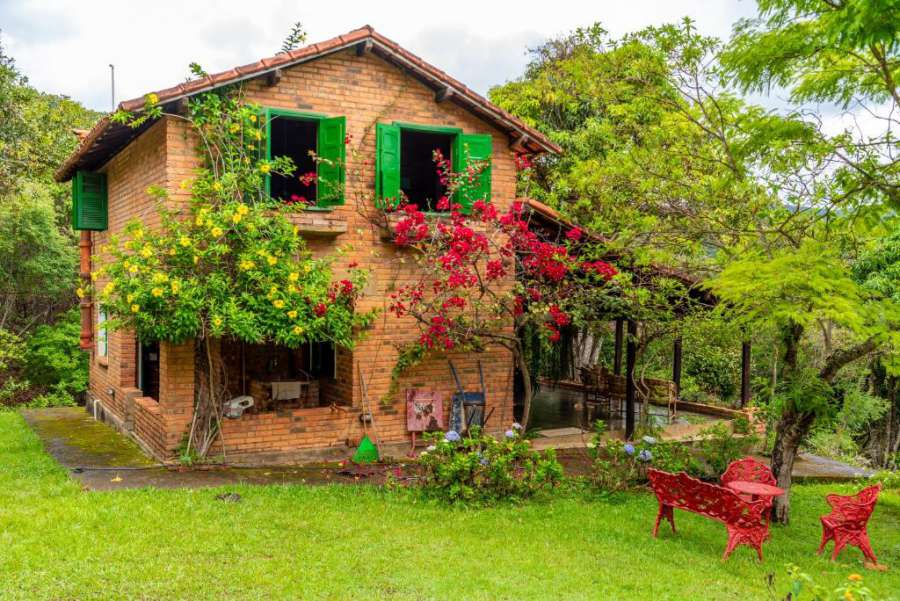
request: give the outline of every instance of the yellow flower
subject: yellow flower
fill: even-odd
[[[278,289],[278,287],[273,285],[270,289],[269,294],[269,296],[271,296],[277,293]]]
[[[156,283],[163,283],[168,281],[169,277],[167,274],[159,272],[158,272],[153,275],[152,281]]]
[[[237,213],[242,215],[246,215],[249,211],[249,209],[246,205],[242,203],[237,208]]]
[[[250,121],[254,123],[257,121],[257,117],[254,115],[250,115]]]
[[[249,260],[242,260],[239,265],[241,269],[242,270],[246,271],[254,268],[255,267],[255,263],[253,261]]]
[[[283,308],[285,304],[283,300],[279,299],[277,299],[273,301],[273,306],[274,304],[275,308],[279,309]]]
[[[138,228],[139,229],[136,229],[134,233],[134,238],[139,239],[143,238],[144,232],[142,229]]]
[[[92,272],[90,277],[92,281],[96,281],[97,280],[99,276],[99,272],[95,271],[96,272]]]
[[[173,247],[168,250],[168,254],[173,257],[176,253],[177,252],[175,248]]]
[[[267,259],[267,263],[271,266],[273,266],[277,264],[277,258],[273,256],[268,256]]]
[[[198,215],[195,220],[195,225],[199,227],[201,227],[205,224],[205,220],[202,215]]]
[[[214,191],[218,192],[222,191],[223,187],[221,183],[222,182],[217,181],[213,183],[212,187]]]
[[[252,151],[256,149],[255,145],[251,144],[249,144],[248,143],[247,148]]]
[[[108,296],[112,293],[115,287],[115,286],[114,282],[110,282],[105,285],[103,290],[103,294]]]
[[[180,283],[177,281],[173,281],[171,284],[171,289],[173,294],[177,294],[179,292],[180,288]]]
[[[215,228],[212,228],[211,232],[214,237],[221,237],[223,233],[222,229],[218,227],[213,227]]]
[[[133,274],[138,272],[138,267],[135,265],[131,265],[128,269],[129,272]]]
[[[235,213],[231,218],[232,222],[236,224],[240,222],[242,219],[242,215],[239,213]]]
[[[289,284],[287,287],[287,291],[292,294],[298,292],[298,288],[292,284]]]
[[[139,312],[140,308],[141,307],[137,304],[132,304],[130,308],[132,313],[136,313]]]
[[[79,287],[76,291],[76,295],[78,298],[82,298],[85,296],[85,292],[83,288]]]
[[[294,326],[292,331],[294,335],[298,335],[298,336],[302,334],[304,330],[299,326]]]
[[[198,255],[194,255],[193,258],[193,262],[195,265],[199,263],[199,257]]]
[[[851,591],[847,589],[844,593],[843,598],[847,601],[855,601],[855,597]]]
[[[222,324],[222,319],[219,317],[215,317],[213,320],[213,322],[214,326],[218,327],[219,326]]]
[[[289,281],[294,282],[296,282],[299,278],[299,273],[295,272],[293,272],[289,274]]]
[[[229,128],[231,133],[235,133],[239,131],[240,129],[240,125],[235,123],[230,126],[230,128]]]
[[[184,247],[188,247],[191,243],[190,239],[186,236],[182,236],[179,241],[180,245]]]
[[[856,582],[863,580],[863,578],[860,574],[856,573],[853,573],[848,576],[849,581],[850,580]]]
[[[261,131],[257,129],[258,130],[254,130],[253,134],[256,140],[260,140],[262,139],[262,135]]]
[[[306,264],[305,264],[303,269],[305,273],[309,274],[312,269],[312,265],[308,263]]]
[[[259,168],[260,172],[264,174],[269,174],[271,170],[271,166],[267,163],[263,163]]]
[[[294,319],[297,317],[298,313],[296,310],[291,310],[287,312],[287,314],[289,318]]]
[[[163,289],[159,287],[154,287],[151,292],[154,297],[161,297],[163,294]]]
[[[129,293],[126,297],[126,301],[130,303],[135,299],[133,298],[135,298],[133,294]]]
[[[147,103],[151,105],[155,105],[158,104],[159,100],[158,95],[154,93],[149,93],[146,97]]]
[[[153,253],[152,248],[149,246],[145,246],[141,251],[140,253],[142,257],[147,258],[151,257]]]

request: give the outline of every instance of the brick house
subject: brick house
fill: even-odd
[[[414,201],[427,202],[437,196],[431,150],[439,148],[457,164],[463,142],[474,157],[491,160],[486,192],[502,211],[514,200],[516,191],[514,153],[559,152],[557,145],[446,74],[366,26],[330,40],[156,92],[168,114],[183,110],[185,98],[220,86],[240,83],[246,99],[265,108],[268,117],[270,153],[294,156],[300,174],[316,168],[306,164],[309,149],[323,155],[342,151],[345,133],[359,153],[346,152],[346,169],[356,169],[363,177],[348,183],[342,199],[316,196],[316,204],[292,217],[314,253],[331,254],[338,246],[353,245],[347,259],[370,269],[372,274],[360,308],[383,307],[391,289],[411,277],[411,263],[398,260],[403,251],[379,234],[361,214],[353,199],[402,189]],[[225,420],[222,430],[230,462],[260,462],[342,456],[362,437],[362,414],[371,411],[376,436],[389,453],[407,442],[405,390],[428,390],[442,394],[445,414],[455,387],[446,359],[451,358],[467,390],[480,388],[477,361],[483,363],[489,430],[505,429],[513,419],[513,364],[511,355],[498,347],[475,356],[460,354],[432,359],[403,376],[397,395],[384,402],[397,356],[396,345],[414,339],[416,330],[391,317],[379,319],[353,351],[321,343],[295,349],[220,341],[218,353],[227,370],[230,394],[254,396],[255,406],[236,419]],[[166,116],[133,129],[102,118],[56,174],[58,181],[74,180],[75,198],[73,220],[82,237],[82,277],[102,263],[101,246],[135,217],[152,227],[160,221],[148,185],[165,187],[174,206],[188,201],[190,192],[180,187],[200,162],[185,122]],[[105,316],[89,297],[82,300],[82,346],[90,353],[89,409],[128,432],[155,458],[172,460],[190,425],[195,393],[195,344],[143,343],[125,331],[105,331]],[[271,178],[271,195],[286,198],[299,192],[295,180]],[[119,108],[139,112],[145,99],[122,102]],[[353,156],[376,157],[375,164],[353,165]],[[361,378],[368,384],[367,404],[364,399]]]

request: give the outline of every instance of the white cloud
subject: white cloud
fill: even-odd
[[[734,21],[753,12],[755,5],[748,0],[723,0],[715,2],[644,0],[594,2],[557,0],[551,3],[527,1],[512,3],[460,0],[452,3],[408,2],[377,3],[356,1],[305,3],[283,0],[230,1],[204,0],[159,1],[151,4],[117,0],[0,0],[0,19],[5,47],[37,88],[70,96],[96,109],[109,110],[109,62],[116,65],[117,99],[127,99],[180,82],[188,75],[187,65],[194,60],[212,72],[248,63],[273,54],[294,21],[303,21],[312,43],[368,24],[480,92],[519,75],[526,62],[525,50],[544,39],[599,20],[615,35],[676,20],[686,15],[695,19],[701,32],[726,38]]]

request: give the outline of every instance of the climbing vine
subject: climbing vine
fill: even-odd
[[[265,128],[259,107],[243,101],[239,87],[202,94],[190,100],[187,116],[170,115],[176,119],[185,119],[196,136],[204,164],[182,187],[190,192],[189,202],[180,208],[166,201],[167,191],[158,188],[147,191],[159,199],[160,228],[133,221],[100,252],[105,255],[92,279],[104,282],[97,293],[101,306],[111,318],[107,326],[131,329],[140,339],[179,342],[195,339],[206,360],[205,388],[197,396],[187,450],[204,457],[218,436],[223,384],[218,377],[209,340],[226,337],[252,343],[274,342],[291,348],[312,341],[331,341],[346,348],[352,346],[357,332],[373,319],[372,312],[359,312],[354,307],[369,274],[353,265],[341,266],[342,277],[334,282],[335,257],[313,258],[289,215],[303,207],[271,198],[266,192],[265,177],[270,174],[293,175],[296,168],[289,157],[266,158],[259,150],[265,143]],[[140,117],[118,112],[114,119],[138,125],[149,117],[163,116],[157,97],[149,95]]]

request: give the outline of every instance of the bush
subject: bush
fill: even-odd
[[[717,423],[700,431],[701,441],[699,447],[704,461],[708,470],[705,476],[717,477],[724,473],[730,463],[749,454],[754,447],[759,443],[759,439],[755,435],[741,436],[735,436],[729,427],[723,423]]]
[[[615,439],[601,440],[606,425],[599,419],[595,424],[595,434],[589,446],[593,458],[591,483],[598,489],[607,492],[620,492],[647,481],[646,469],[652,467],[669,472],[679,472],[683,471],[693,474],[699,473],[700,467],[687,446],[678,442],[658,442],[653,436],[643,436],[636,444]]]
[[[529,441],[523,438],[521,428],[515,423],[500,441],[473,426],[469,435],[464,437],[453,431],[425,435],[431,446],[420,454],[419,461],[424,468],[423,489],[427,495],[451,503],[489,504],[504,500],[521,501],[553,488],[561,481],[563,471],[552,449],[542,453],[532,449]]]
[[[34,400],[41,406],[72,405],[75,397],[87,390],[88,378],[88,357],[79,347],[80,323],[78,310],[69,310],[56,324],[39,326],[26,342],[26,350],[24,360],[24,374],[32,385],[43,388],[46,392]]]

